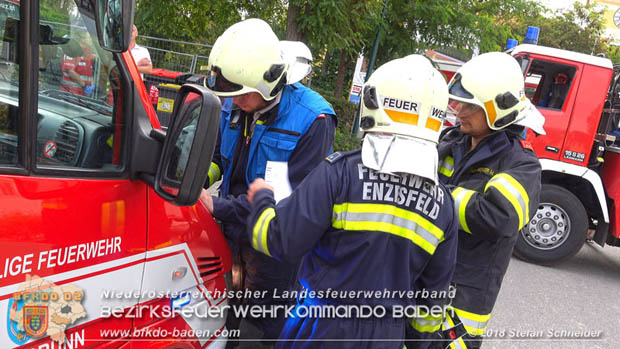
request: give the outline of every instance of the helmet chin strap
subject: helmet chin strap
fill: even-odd
[[[287,76],[286,72],[282,74],[282,76],[276,85],[273,89],[270,95],[272,96],[272,97],[277,95],[284,87],[286,84],[287,80]]]

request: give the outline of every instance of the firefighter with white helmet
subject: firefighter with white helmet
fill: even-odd
[[[336,306],[364,306],[386,310],[386,315],[362,319],[356,316],[345,317],[297,316],[288,319],[276,347],[369,348],[402,348],[406,330],[410,328],[415,338],[430,338],[441,326],[441,314],[422,312],[410,321],[396,310],[423,305],[430,307],[443,304],[444,299],[425,297],[415,291],[447,292],[452,275],[456,256],[457,221],[454,216],[453,202],[447,189],[437,182],[437,160],[436,145],[448,101],[447,86],[440,73],[423,56],[413,55],[386,63],[376,70],[364,86],[361,113],[361,127],[366,133],[361,149],[344,153],[336,152],[325,159],[290,196],[276,205],[272,188],[260,179],[254,180],[247,195],[252,205],[248,227],[249,239],[256,250],[279,260],[302,261],[298,277],[305,291],[292,314],[303,314],[309,308],[327,309]],[[417,342],[421,347],[429,343]]]
[[[292,41],[283,40],[279,43],[283,54],[283,58],[289,65],[289,70],[287,76],[287,84],[291,84],[302,81],[312,72],[312,66],[313,58],[310,50],[302,41]]]
[[[222,109],[219,137],[209,175],[208,187],[222,177],[219,197],[213,197],[205,191],[200,199],[216,219],[220,220],[231,248],[233,260],[232,288],[238,290],[246,289],[263,292],[259,298],[239,299],[232,302],[269,305],[290,304],[294,299],[274,299],[274,293],[297,289],[296,278],[298,264],[275,260],[252,249],[245,233],[249,204],[245,195],[250,183],[257,178],[265,178],[268,163],[283,164],[287,170],[285,178],[293,190],[331,151],[337,122],[334,110],[320,95],[299,83],[287,84],[288,65],[283,59],[279,40],[268,24],[260,19],[247,19],[231,26],[216,40],[209,57],[206,87],[227,100]],[[240,321],[241,339],[277,339],[285,320],[283,312],[279,312],[276,318],[252,317],[240,320],[229,317],[228,329],[236,328],[235,322]],[[255,347],[259,344],[245,341],[240,344]]]
[[[440,162],[439,173],[440,181],[451,189],[459,224],[459,243],[457,264],[453,280],[456,287],[456,296],[452,303],[454,312],[449,312],[443,326],[444,338],[455,348],[475,348],[480,346],[519,232],[536,212],[539,201],[541,170],[540,164],[530,144],[520,137],[526,125],[537,133],[544,133],[543,125],[544,119],[535,109],[525,95],[523,74],[516,60],[505,53],[493,52],[474,57],[459,69],[449,84],[450,110],[455,113],[460,125],[443,131],[438,148]]]

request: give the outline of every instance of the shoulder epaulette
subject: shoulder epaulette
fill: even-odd
[[[530,149],[528,150],[534,151],[534,149],[531,144],[531,143],[525,140],[520,140],[521,146],[525,149]]]
[[[324,159],[332,164],[343,159],[354,155],[359,153],[362,149],[353,149],[355,150],[348,151],[344,151],[334,152]]]
[[[343,153],[339,152],[335,152],[331,154],[325,159],[325,160],[331,163],[333,163],[339,160],[340,159],[344,158]]]

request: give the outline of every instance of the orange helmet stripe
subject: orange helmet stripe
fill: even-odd
[[[413,125],[417,125],[418,123],[419,116],[418,114],[408,113],[400,111],[385,109],[384,110],[386,113],[393,121],[401,123]]]
[[[494,125],[497,115],[497,113],[494,104],[492,100],[491,100],[484,103],[485,108],[488,120],[490,125]]]

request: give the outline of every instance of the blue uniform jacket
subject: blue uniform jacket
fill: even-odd
[[[450,192],[441,184],[436,186],[420,177],[404,174],[400,176],[381,174],[362,165],[360,149],[346,153],[334,153],[318,166],[291,195],[276,206],[271,190],[262,190],[256,193],[248,223],[248,233],[254,248],[279,260],[302,260],[298,278],[304,288],[323,294],[316,297],[340,304],[362,304],[387,306],[431,305],[443,304],[444,299],[390,293],[385,295],[385,291],[447,291],[455,265],[457,242],[457,225]],[[421,333],[432,333],[439,328],[441,318],[426,318],[412,325]],[[335,296],[327,290],[346,291],[381,291],[380,297],[366,295],[341,298],[341,294]]]
[[[477,320],[480,332],[484,329],[494,305],[515,244],[520,230],[526,225],[537,210],[541,185],[541,168],[539,160],[528,142],[522,141],[519,137],[523,130],[521,126],[512,126],[507,129],[494,132],[483,139],[474,150],[470,151],[471,137],[462,133],[458,127],[450,128],[443,131],[438,147],[439,161],[439,180],[451,189],[459,222],[459,241],[457,265],[453,280],[457,287],[457,291],[453,306],[471,313],[480,315],[485,321]],[[466,317],[460,313],[461,320]]]
[[[289,181],[293,189],[328,155],[332,147],[335,133],[336,117],[332,108],[320,95],[300,84],[285,86],[280,100],[275,118],[272,122],[256,125],[249,144],[245,181],[248,185],[257,177],[264,177],[265,167],[267,160],[288,161]],[[220,138],[214,154],[210,182],[219,176],[213,170],[223,169],[223,178],[220,197],[213,197],[214,210],[212,215],[222,222],[225,234],[229,242],[234,257],[238,258],[245,272],[245,276],[242,287],[257,290],[264,290],[296,288],[297,263],[281,263],[256,251],[250,246],[245,233],[250,206],[246,194],[230,193],[231,174],[234,162],[245,163],[244,159],[235,159],[237,144],[248,139],[241,134],[242,127],[235,128],[230,119],[230,108],[223,108],[220,129]],[[252,302],[272,302],[269,297],[262,299],[251,299]]]
[[[264,178],[267,161],[281,161],[288,162],[289,172],[289,180],[293,190],[303,179],[332,149],[337,120],[333,109],[320,95],[299,83],[284,87],[275,121],[270,125],[257,123],[251,136],[250,147],[246,171],[246,181],[248,185],[257,177]],[[214,216],[224,222],[244,225],[250,208],[244,195],[236,197],[229,195],[230,178],[235,157],[235,149],[242,136],[240,127],[231,127],[231,103],[227,102],[223,106],[218,144],[212,161],[222,173],[222,181],[219,198],[214,198]]]

